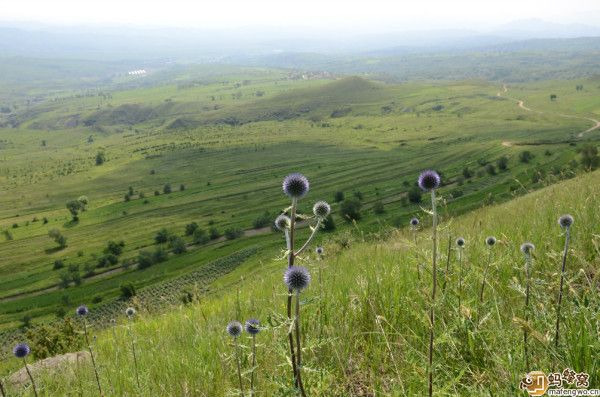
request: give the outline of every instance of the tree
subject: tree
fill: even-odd
[[[116,256],[120,256],[122,254],[125,244],[123,240],[117,242],[110,240],[112,241],[108,241],[107,246],[103,251],[107,254],[111,254]]]
[[[172,192],[172,190],[171,185],[167,183],[167,184],[164,185],[163,189],[163,193],[168,194]]]
[[[382,201],[379,200],[375,202],[373,206],[373,212],[376,214],[381,214],[385,213],[385,209],[383,204]]]
[[[61,249],[65,248],[67,245],[67,239],[59,230],[54,228],[54,229],[49,230],[48,234],[50,238],[51,238],[58,244]]]
[[[417,204],[421,202],[422,191],[421,190],[418,186],[413,186],[408,192],[408,199],[410,203]]]
[[[181,191],[185,191],[185,185],[183,184],[181,184],[179,190]]]
[[[127,284],[122,284],[120,287],[121,297],[124,301],[130,299],[136,295],[136,291],[135,286],[131,283],[125,283]]]
[[[465,167],[462,172],[462,176],[463,175],[465,179],[469,179],[473,176],[473,172],[467,167]]]
[[[586,146],[582,148],[580,152],[581,158],[580,162],[583,168],[590,171],[596,169],[600,163],[600,158],[598,155],[598,149],[594,146],[590,145],[586,145]]]
[[[99,151],[96,156],[95,158],[95,162],[97,166],[102,165],[106,160],[106,158],[104,152],[100,151]]]
[[[216,227],[211,227],[209,230],[209,236],[212,241],[221,237],[221,233],[219,231]]]
[[[179,254],[183,253],[187,251],[187,248],[185,242],[182,238],[178,236],[172,235],[169,239],[169,248],[172,249],[173,253],[178,254]]]
[[[335,230],[336,226],[332,215],[330,213],[324,220],[322,223],[323,231],[330,232],[334,230]]]
[[[155,242],[158,244],[162,244],[168,242],[170,234],[165,228],[161,228],[157,233],[155,237]]]
[[[490,175],[496,175],[496,169],[494,165],[492,164],[488,164],[486,167],[486,172]]]
[[[343,201],[345,197],[344,192],[340,191],[337,191],[334,196],[334,202],[341,202]]]
[[[143,250],[138,253],[138,269],[144,269],[149,267],[153,265],[154,263],[154,258],[152,253],[146,250]]]
[[[243,230],[238,228],[228,228],[224,233],[226,239],[229,240],[233,240],[243,236]]]
[[[522,152],[519,155],[519,160],[523,163],[529,163],[531,159],[532,160],[534,156],[533,155],[530,151],[527,150]]]
[[[353,199],[348,199],[342,202],[340,208],[340,212],[343,218],[348,221],[359,220],[361,216],[360,210],[362,206],[361,202],[359,200],[352,198]]]
[[[81,207],[81,211],[85,211],[87,210],[87,206],[89,203],[87,196],[83,195],[76,200],[80,202]]]
[[[159,246],[155,249],[155,250],[153,254],[153,259],[154,263],[158,263],[163,262],[168,259],[168,253],[163,247]]]
[[[509,161],[507,156],[502,156],[502,157],[498,159],[496,163],[499,170],[504,171],[508,169],[508,161]]]
[[[60,259],[56,259],[58,260],[55,260],[53,266],[53,270],[58,270],[63,268],[64,266],[64,261]]]
[[[272,217],[270,213],[266,210],[265,212],[256,218],[253,222],[253,228],[256,229],[262,228],[270,225],[272,221]]]
[[[72,217],[73,221],[75,221],[75,222],[79,220],[78,216],[79,212],[83,208],[84,208],[82,204],[79,200],[70,200],[70,201],[66,203],[66,207],[70,213]]]
[[[199,226],[196,222],[192,222],[190,223],[185,225],[185,235],[188,236],[192,236]]]
[[[555,94],[551,94],[550,96],[550,100],[553,101],[557,99],[557,95]]]
[[[210,239],[209,235],[207,233],[204,229],[197,228],[193,233],[192,237],[194,245],[195,244],[202,245],[207,243]]]

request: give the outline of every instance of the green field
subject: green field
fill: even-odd
[[[435,168],[444,174],[447,212],[454,214],[505,200],[580,172],[571,162],[579,157],[576,151],[588,141],[597,140],[595,132],[580,137],[576,135],[593,125],[587,118],[600,116],[598,80],[557,81],[512,85],[499,97],[503,85],[479,81],[388,84],[355,77],[312,76],[307,79],[283,70],[227,68],[220,73],[210,70],[150,76],[147,84],[119,81],[106,90],[64,93],[17,110],[10,115],[16,127],[0,129],[0,252],[0,325],[6,329],[16,327],[29,317],[36,323],[52,319],[76,303],[109,302],[119,297],[121,283],[133,282],[137,289],[188,273],[215,259],[257,243],[267,251],[281,240],[267,229],[252,233],[253,221],[266,211],[273,219],[285,204],[277,184],[289,172],[300,171],[314,181],[310,197],[332,201],[336,191],[361,196],[363,217],[359,224],[366,230],[377,230],[382,225],[404,225],[421,207],[406,200],[407,193],[414,185],[414,176],[424,168]],[[185,225],[193,221],[206,230],[215,226],[221,233],[230,228],[246,229],[245,237],[233,240],[218,239],[143,270],[135,269],[139,250],[155,250],[154,234],[162,227],[192,243],[190,237],[183,236]],[[58,287],[61,270],[52,270],[55,260],[79,267],[83,283],[66,288]],[[95,268],[108,240],[124,240],[124,251],[116,264]],[[64,203],[85,195],[90,203],[77,222],[72,222]],[[67,247],[59,250],[47,233],[56,227],[67,237]],[[501,156],[508,156],[508,168],[491,175],[485,171],[487,163],[494,164]],[[517,98],[545,113],[523,111],[509,98]],[[340,215],[336,203],[333,215],[339,230],[350,228]],[[535,157],[528,163],[519,162],[519,155],[526,149]],[[372,207],[377,202],[383,203],[386,212],[374,215]],[[94,164],[97,152],[105,153],[106,161],[101,165]],[[464,179],[463,168],[470,168],[474,176]],[[164,184],[171,184],[173,193],[163,194]],[[130,186],[135,191],[128,202],[124,198]],[[583,118],[561,117],[560,112]],[[559,97],[550,102],[550,93]],[[574,90],[581,83],[584,91]]]

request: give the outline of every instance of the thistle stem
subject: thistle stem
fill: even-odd
[[[254,333],[252,336],[252,366],[251,375],[250,396],[254,396],[254,374],[256,363],[256,336]]]
[[[525,308],[525,318],[526,326],[524,329],[524,348],[525,370],[529,372],[529,366],[528,343],[528,334],[527,325],[529,318],[529,307],[530,285],[530,277],[531,255],[526,253],[526,285]]]
[[[238,377],[241,396],[244,397],[243,383],[242,381],[241,370],[240,355],[238,339],[239,338],[235,337],[234,340],[236,352],[236,360],[238,373]]]
[[[296,292],[295,315],[295,327],[296,337],[297,359],[297,376],[299,385],[300,393],[302,397],[306,397],[306,395],[301,378],[301,370],[302,366],[301,355],[301,344],[300,321],[300,292],[298,291]]]
[[[30,371],[27,363],[25,359],[26,358],[23,358],[24,366],[25,364],[26,371],[31,381],[35,397],[39,396],[38,395],[35,383],[32,375]]]
[[[311,234],[305,243],[295,254],[296,256],[301,254],[309,245],[318,231],[320,227],[322,220],[318,219],[316,224]]]
[[[97,384],[100,395],[101,396],[103,396],[100,380],[96,365],[94,356],[90,342],[89,343],[89,338],[87,328],[87,323],[84,317],[83,321],[84,325],[84,332],[86,343],[88,347],[88,351],[89,351],[92,362],[93,367]]]
[[[458,302],[459,316],[460,314],[461,307],[462,291],[462,279],[463,275],[462,262],[462,248],[459,247],[458,254],[459,275],[459,279],[458,298]]]
[[[557,305],[557,316],[555,336],[555,347],[558,348],[559,340],[560,319],[561,315],[561,307],[563,294],[563,290],[564,280],[568,250],[570,239],[570,227],[567,227],[566,230],[565,244],[564,249],[562,263],[561,275],[559,293]]]
[[[6,397],[6,392],[5,394],[4,386],[1,380],[0,381],[0,392],[2,397]]]
[[[134,367],[136,378],[136,380],[138,388],[140,387],[139,375],[137,359],[135,344],[135,339],[134,341],[133,333],[131,329],[131,325],[129,323],[128,325],[128,329],[131,340],[132,350],[134,361]],[[131,321],[131,319],[128,320]]]
[[[434,310],[436,293],[437,279],[436,275],[437,271],[437,223],[436,200],[435,191],[434,188],[431,192],[432,210],[433,222],[432,239],[433,243],[432,274],[432,289],[430,309],[429,318],[430,316],[430,327],[429,350],[429,397],[433,396],[433,360],[434,338],[434,323],[435,317]]]
[[[294,245],[295,223],[297,204],[297,199],[293,197],[290,213],[290,225],[288,251],[288,269],[294,265]],[[294,345],[294,337],[291,328],[288,331],[288,336],[294,381],[295,387],[300,387],[296,361],[296,357]],[[292,301],[293,293],[292,289],[288,289],[287,306],[287,314],[288,320],[291,324],[292,318]]]

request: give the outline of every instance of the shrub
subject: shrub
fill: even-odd
[[[165,228],[161,228],[157,233],[155,237],[155,242],[158,244],[162,244],[168,242],[170,235],[170,233]]]
[[[490,175],[496,175],[496,169],[494,165],[492,164],[488,164],[486,167],[486,172]]]
[[[172,192],[172,189],[170,184],[165,184],[163,188],[163,193],[168,194]]]
[[[373,206],[373,212],[376,214],[381,214],[385,213],[385,211],[384,204],[382,203],[383,202],[379,200],[375,202]]]
[[[465,167],[462,172],[462,174],[465,179],[469,179],[473,176],[473,172],[467,167]]]
[[[580,163],[583,168],[587,170],[593,170],[597,168],[600,163],[600,158],[598,155],[598,150],[595,146],[587,145],[580,150],[581,159]]]
[[[519,155],[519,160],[523,163],[529,163],[531,159],[533,159],[534,156],[533,155],[530,151],[527,150],[522,152]]]
[[[334,231],[336,228],[336,226],[333,218],[331,214],[329,214],[323,221],[322,226],[323,224],[323,231],[328,232]]]
[[[228,228],[224,233],[226,239],[229,240],[233,240],[243,236],[243,230],[239,228]]]
[[[130,299],[136,295],[136,290],[133,284],[134,283],[125,283],[127,284],[122,284],[120,287],[120,297],[125,300]]]
[[[108,265],[114,265],[118,263],[118,258],[116,255],[112,254],[108,253],[110,254],[106,254],[99,257],[97,263],[97,267],[104,267]]]
[[[187,248],[185,242],[181,237],[177,236],[171,236],[169,239],[169,247],[175,254],[179,254],[183,253],[187,251]]]
[[[181,191],[185,191],[185,185],[183,184],[181,184],[179,190]]]
[[[185,225],[185,235],[188,236],[192,236],[199,226],[196,222],[192,222],[190,223]]]
[[[337,191],[334,196],[334,202],[341,202],[343,201],[345,197],[344,192],[340,191]]]
[[[194,231],[192,238],[194,244],[202,245],[207,243],[210,239],[209,235],[207,233],[204,229],[199,229],[199,228]]]
[[[272,222],[272,217],[268,211],[265,211],[263,214],[256,218],[253,222],[253,229],[257,229],[265,227],[270,226]]]
[[[97,295],[92,298],[92,303],[97,304],[101,302],[102,302],[103,299],[102,296],[99,296]]]
[[[61,259],[57,259],[56,261],[55,259],[53,266],[53,270],[58,270],[64,268],[64,261]]]
[[[25,336],[26,340],[30,341],[31,350],[33,355],[36,359],[41,359],[58,355],[71,351],[75,351],[79,350],[81,338],[71,318],[65,318],[61,321],[50,324],[42,324],[34,329],[28,330]],[[60,308],[57,312],[57,317],[60,313],[58,312],[65,309]],[[64,314],[58,317],[63,318]]]
[[[421,202],[422,192],[420,188],[418,186],[414,186],[409,190],[407,194],[409,202],[415,204],[417,204]]]
[[[219,231],[216,227],[211,227],[209,230],[209,236],[212,241],[221,237],[221,233]]]
[[[504,156],[502,156],[502,157],[498,159],[496,163],[499,170],[504,171],[508,169],[508,157]]]
[[[110,240],[107,244],[107,246],[104,251],[105,253],[110,254],[117,256],[119,256],[122,254],[125,244],[123,240],[117,242]]]
[[[96,156],[95,159],[95,163],[97,166],[101,165],[106,161],[106,157],[104,152],[99,151]]]
[[[340,212],[343,218],[348,221],[359,220],[361,217],[360,208],[361,210],[362,205],[359,200],[355,199],[347,199],[341,203]]]
[[[148,251],[144,250],[139,252],[138,257],[138,269],[144,269],[149,267],[153,265],[154,263],[154,257],[152,253]]]
[[[57,229],[51,229],[48,233],[49,237],[53,239],[59,246],[61,249],[66,247],[67,245],[67,238]]]
[[[153,259],[154,263],[158,263],[166,261],[168,258],[168,253],[164,248],[159,246],[160,247],[157,247],[153,254]]]

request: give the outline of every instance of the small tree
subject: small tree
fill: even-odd
[[[508,161],[509,161],[507,156],[502,156],[502,157],[498,159],[496,163],[499,170],[504,171],[508,169]]]
[[[181,191],[185,191],[185,187],[186,188],[184,184],[181,184],[179,190]]]
[[[353,199],[348,199],[342,202],[340,208],[340,212],[343,218],[348,221],[358,220],[362,217],[360,212],[362,205],[359,200],[352,198]]]
[[[385,213],[385,211],[384,204],[382,203],[383,202],[379,200],[375,202],[373,206],[373,212],[378,215],[381,214]]]
[[[199,226],[196,222],[192,222],[190,223],[185,225],[185,235],[188,236],[192,236]]]
[[[256,229],[262,228],[271,225],[272,221],[272,217],[270,213],[266,210],[265,212],[256,218],[253,222],[253,228]]]
[[[207,233],[204,229],[197,228],[193,233],[192,237],[194,245],[195,244],[202,245],[207,243],[210,239],[209,235]]]
[[[53,266],[53,270],[58,270],[64,268],[64,261],[60,259],[56,259],[58,260],[55,260]]]
[[[490,175],[496,175],[496,169],[494,165],[492,164],[488,164],[486,167],[486,172]]]
[[[211,227],[209,230],[209,236],[212,241],[221,237],[221,233],[219,231],[216,227]]]
[[[600,158],[598,155],[598,149],[594,146],[590,145],[586,145],[586,146],[582,148],[580,152],[581,158],[580,162],[583,168],[590,171],[596,169],[600,163]]]
[[[166,261],[168,258],[168,253],[163,247],[159,246],[157,246],[153,254],[153,259],[154,263],[158,263]]]
[[[243,231],[242,229],[236,228],[228,228],[224,233],[225,237],[227,240],[231,240],[236,239],[242,236],[244,232]]]
[[[107,254],[111,254],[116,256],[120,256],[122,254],[125,244],[123,240],[116,242],[111,240],[107,243],[107,247],[103,251]]]
[[[97,166],[102,165],[106,160],[105,153],[101,151],[99,151],[96,156],[95,158],[95,162]]]
[[[157,233],[155,237],[155,242],[158,244],[162,244],[168,242],[170,235],[170,233],[165,228],[161,228]]]
[[[59,246],[62,249],[66,247],[67,245],[67,238],[57,229],[51,229],[48,233],[49,237],[53,239]]]
[[[66,203],[66,207],[70,213],[72,217],[73,221],[75,221],[75,222],[79,220],[78,216],[79,212],[83,208],[84,208],[82,204],[79,200],[70,200],[70,201]]]
[[[138,257],[138,269],[144,269],[149,267],[153,265],[154,263],[154,258],[152,253],[148,251],[144,250],[143,250],[139,252]]]
[[[173,235],[174,236],[170,236],[169,241],[169,247],[175,254],[179,254],[183,253],[187,251],[187,248],[185,242],[181,237]]]
[[[166,194],[170,194],[172,191],[171,185],[167,183],[167,184],[164,185],[163,189],[163,193]]]
[[[462,172],[462,174],[465,179],[469,179],[473,176],[473,172],[468,168],[470,167],[465,167]]]
[[[557,99],[557,95],[555,94],[551,94],[550,96],[550,100],[553,101],[555,101]]]
[[[121,299],[126,300],[133,298],[136,294],[136,290],[134,285],[131,283],[121,284],[120,289],[121,295]]]
[[[532,160],[534,156],[533,155],[530,151],[527,150],[522,152],[519,155],[519,160],[523,163],[529,163],[531,159]]]
[[[345,197],[344,192],[340,191],[337,191],[334,196],[334,202],[338,202],[338,203],[343,201]]]
[[[330,232],[334,230],[335,230],[336,226],[333,218],[331,214],[329,214],[323,221],[322,225],[323,231]]]
[[[89,203],[87,196],[83,195],[76,200],[80,202],[80,207],[81,211],[85,211],[87,210],[87,206]]]
[[[421,202],[421,197],[422,193],[420,188],[416,186],[414,186],[407,192],[409,202],[415,204],[417,204]]]

